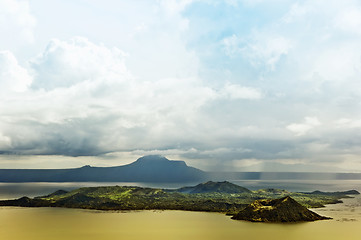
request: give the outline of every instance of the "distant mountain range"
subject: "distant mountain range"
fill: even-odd
[[[0,182],[85,182],[89,181],[100,182],[194,182],[206,179],[206,173],[198,169],[187,166],[184,161],[171,161],[164,157],[156,155],[151,155],[142,157],[130,164],[116,167],[97,167],[85,166],[80,168],[68,169],[0,169]]]
[[[291,179],[324,180],[355,179],[361,179],[361,173],[323,173],[301,172],[206,172],[193,167],[188,166],[184,161],[174,161],[158,155],[150,155],[139,158],[133,163],[121,166],[111,167],[92,167],[88,165],[80,168],[66,169],[0,169],[0,182],[92,182],[166,182],[200,182],[212,180],[214,181],[237,180],[249,179],[254,180],[272,180]]]

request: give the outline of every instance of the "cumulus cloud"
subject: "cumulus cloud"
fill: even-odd
[[[258,99],[262,96],[258,90],[234,84],[228,84],[218,90],[207,86],[200,78],[166,78],[150,81],[137,79],[130,74],[124,63],[124,53],[118,49],[95,44],[84,38],[75,38],[68,41],[53,39],[44,52],[31,61],[30,69],[34,76],[33,80],[24,68],[18,65],[14,56],[9,52],[3,53],[2,85],[24,91],[23,95],[14,95],[11,101],[1,102],[2,116],[0,120],[4,127],[2,138],[4,143],[11,141],[11,145],[4,145],[3,152],[12,152],[20,154],[42,154],[75,156],[104,154],[110,152],[137,149],[187,148],[193,143],[199,144],[208,138],[207,129],[199,129],[205,117],[201,112],[202,107],[215,101],[231,99]]]
[[[123,1],[114,5],[92,2],[79,12],[80,7],[72,2],[66,3],[80,16],[68,14],[68,21],[56,21],[64,16],[60,13],[48,11],[35,4],[39,28],[35,28],[35,21],[27,1],[7,1],[0,1],[0,19],[7,19],[7,24],[0,23],[0,30],[6,33],[0,40],[4,50],[0,54],[0,152],[4,153],[78,156],[92,156],[115,163],[114,159],[124,157],[131,160],[145,154],[158,153],[185,160],[204,169],[220,169],[224,166],[248,169],[262,167],[303,167],[337,166],[342,157],[343,169],[351,169],[345,164],[355,162],[361,151],[358,130],[360,126],[360,97],[361,53],[359,27],[360,3],[356,1],[308,1],[296,2],[287,0],[261,1],[167,1],[145,2]],[[28,48],[18,47],[25,43],[30,44],[34,29],[38,39]],[[46,42],[55,35],[62,39],[52,39],[43,52]],[[54,8],[65,8],[62,2],[57,2]],[[114,22],[121,15],[123,20]],[[86,36],[71,38],[75,35]],[[107,17],[99,13],[107,13]]]
[[[32,82],[32,78],[26,69],[19,65],[17,60],[13,54],[9,51],[0,51],[0,92],[2,92],[2,96],[7,95],[8,92],[24,92]]]
[[[34,41],[34,37],[33,30],[36,24],[36,18],[31,14],[28,1],[8,0],[0,0],[0,32],[5,33],[1,35],[0,43],[7,45],[12,42],[30,42]]]
[[[125,54],[117,48],[109,49],[104,46],[92,43],[84,38],[77,37],[72,39],[69,41],[62,41],[54,39],[50,42],[44,52],[32,61],[32,68],[36,73],[35,78],[32,84],[33,88],[38,89],[42,88],[46,90],[50,90],[61,87],[69,87],[80,82],[97,80],[101,79],[105,81],[122,81],[126,78],[129,78],[126,68],[124,64],[123,58]]]

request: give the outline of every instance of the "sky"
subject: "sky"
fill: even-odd
[[[129,163],[144,155],[159,154],[175,160],[185,160],[189,165],[211,171],[294,171],[361,172],[361,2],[350,0],[306,0],[302,1],[288,0],[157,0],[120,0],[0,0],[0,168],[71,168],[89,164],[93,166],[115,166]]]

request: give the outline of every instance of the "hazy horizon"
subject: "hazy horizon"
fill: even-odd
[[[361,87],[361,2],[350,0],[345,1],[237,0],[214,1],[196,0],[124,1],[64,0],[0,0],[0,168],[73,168],[85,165],[100,166],[117,166],[129,163],[144,155],[159,154],[169,159],[186,161],[188,165],[207,171],[266,171],[361,172]]]
[[[322,170],[324,171],[314,170],[314,171],[307,169],[302,168],[302,166],[297,169],[295,168],[288,168],[281,165],[276,169],[272,168],[276,166],[272,163],[272,165],[270,169],[274,169],[272,171],[267,170],[267,165],[263,165],[263,170],[260,170],[259,166],[247,167],[242,168],[241,170],[227,169],[222,168],[213,170],[208,170],[196,168],[205,172],[216,173],[220,173],[225,172],[223,173],[242,172],[261,172],[268,173],[266,172],[275,173],[323,173],[327,174],[338,173],[348,173],[346,174],[361,173],[359,172],[341,172]],[[35,168],[29,168],[23,167],[13,168],[5,167],[0,169],[50,169],[74,169],[86,167],[96,167],[94,168],[101,167],[99,168],[106,167],[118,167],[128,165],[137,161],[140,158],[132,160],[128,164],[127,162],[123,164],[113,165],[102,166],[94,165],[88,165],[90,164],[85,165],[70,167],[57,168],[53,167],[45,166],[39,166]],[[149,156],[155,156],[164,157],[168,159],[166,160],[173,161],[180,161],[176,159],[169,159],[165,156],[159,155],[146,155]],[[186,162],[187,160],[180,160],[185,162],[188,167],[195,167]],[[277,177],[277,174],[273,176],[267,176],[272,178],[274,181]],[[334,175],[324,175],[329,177],[329,179],[333,179]],[[358,179],[358,177],[354,178],[349,179]],[[143,156],[139,158],[146,157],[147,156]],[[247,179],[249,178],[244,178]]]

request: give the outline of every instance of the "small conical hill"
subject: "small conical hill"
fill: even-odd
[[[309,210],[305,207],[300,204],[291,197],[287,196],[279,199],[267,200],[257,200],[250,204],[244,209],[237,214],[232,217],[232,219],[241,220],[245,220],[255,222],[296,222],[313,221],[320,220],[329,219],[329,218],[321,216]]]

